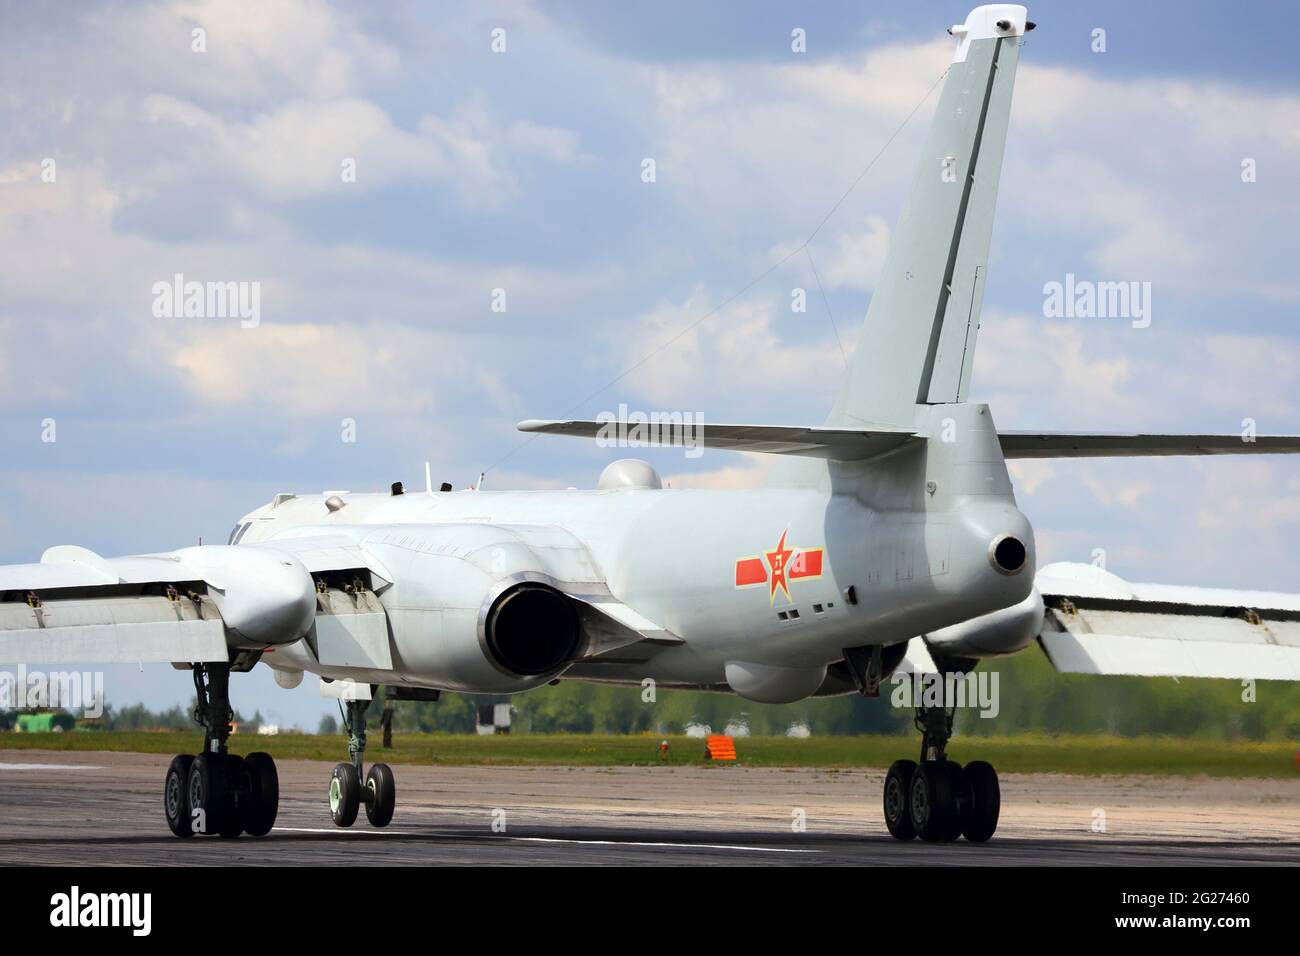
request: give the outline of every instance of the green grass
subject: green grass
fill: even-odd
[[[955,737],[949,751],[956,761],[987,760],[1005,773],[1030,772],[1097,774],[1153,773],[1162,775],[1297,778],[1296,748],[1292,744],[1208,741],[1147,737],[1025,735],[1014,737]],[[471,735],[395,734],[393,749],[383,750],[378,732],[371,734],[367,757],[395,764],[583,766],[658,766],[659,736],[581,735],[506,735],[486,737]],[[738,764],[764,767],[883,768],[899,757],[915,758],[918,744],[913,737],[891,736],[812,737],[807,739],[756,737],[737,739]],[[0,734],[0,749],[37,749],[161,753],[195,753],[201,746],[201,734],[189,732],[87,732],[52,734]],[[278,758],[336,762],[346,759],[346,740],[341,736],[292,735],[261,737],[234,735],[230,749],[241,754],[263,749]],[[669,736],[672,766],[705,765],[702,740]]]

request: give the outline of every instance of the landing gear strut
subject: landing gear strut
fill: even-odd
[[[259,751],[244,758],[226,751],[233,715],[229,702],[230,663],[194,664],[193,672],[197,701],[194,717],[205,729],[203,753],[196,756],[180,755],[174,757],[167,771],[164,786],[164,809],[168,826],[176,836],[184,838],[199,834],[217,834],[224,838],[235,838],[245,832],[260,837],[272,829],[278,810],[278,775],[272,757]]]
[[[360,806],[364,805],[367,818],[374,827],[386,827],[392,819],[395,806],[395,778],[389,766],[382,763],[373,764],[363,778],[364,754],[366,743],[366,712],[371,704],[371,700],[347,700],[343,715],[344,726],[349,735],[348,749],[350,762],[337,764],[332,773],[329,788],[329,802],[332,820],[340,827],[349,827],[355,822]]]
[[[950,842],[961,836],[972,842],[986,842],[996,830],[1000,809],[1000,791],[996,772],[988,762],[974,761],[964,766],[947,758],[946,745],[951,736],[955,706],[928,707],[917,702],[915,723],[922,736],[919,762],[896,760],[889,769],[884,786],[883,806],[886,825],[891,835],[900,840],[908,840],[918,837],[927,842]]]

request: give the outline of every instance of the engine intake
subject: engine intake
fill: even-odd
[[[512,674],[525,677],[541,675],[558,669],[573,658],[580,640],[580,624],[578,615],[572,604],[564,595],[545,585],[524,583],[503,592],[494,603],[487,617],[485,631],[488,649],[497,665]]]

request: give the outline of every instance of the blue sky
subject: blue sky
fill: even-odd
[[[516,420],[631,408],[700,411],[707,421],[821,422],[843,365],[830,320],[852,347],[936,97],[926,95],[951,58],[946,25],[964,20],[968,4],[774,3],[332,5],[299,3],[148,3],[6,4],[0,36],[0,235],[7,263],[0,273],[0,561],[34,561],[49,544],[77,543],[111,555],[223,540],[235,518],[280,491],[419,483],[428,458],[437,478],[467,484],[487,467],[489,488],[591,486],[611,452],[568,439],[521,440]],[[1295,226],[1300,220],[1300,77],[1291,48],[1300,17],[1293,3],[1034,4],[1015,94],[972,397],[990,402],[1002,427],[1238,431],[1249,417],[1265,432],[1300,432]],[[1135,580],[1296,590],[1300,465],[1287,460],[1038,462],[1014,469],[1021,505],[1035,523],[1043,560],[1088,560],[1101,547],[1111,570]],[[1144,330],[1116,320],[1043,318],[1043,285],[1065,277],[1153,283],[1153,323]],[[178,273],[199,281],[259,280],[263,321],[253,330],[227,319],[155,319],[151,286]],[[765,461],[716,451],[695,460],[664,450],[647,456],[678,485],[742,486],[763,480]],[[831,305],[829,316],[805,258],[797,256],[627,376],[619,375],[747,285],[807,236],[916,106],[918,110],[809,246]],[[236,682],[236,703],[309,723],[325,709],[309,686],[287,695],[263,676]],[[188,681],[166,668],[112,672],[111,700],[185,701]],[[810,290],[807,313],[789,310],[793,287]],[[791,29],[807,31],[807,54],[790,52]],[[507,312],[490,311],[492,289],[506,289]],[[357,442],[340,441],[342,419],[356,420]],[[206,29],[207,52],[191,51],[193,28]],[[656,182],[641,182],[644,158],[656,159]],[[490,50],[493,29],[505,29],[506,52]],[[1257,182],[1241,182],[1245,158],[1256,161]],[[56,421],[57,442],[41,441],[43,420]],[[1106,52],[1092,52],[1093,29],[1106,30]],[[345,158],[356,160],[356,183],[339,176]],[[41,181],[44,159],[55,160],[56,181]]]

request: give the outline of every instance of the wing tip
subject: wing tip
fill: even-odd
[[[523,432],[538,432],[543,431],[549,426],[556,424],[553,420],[528,419],[520,421],[516,424],[516,430]]]

